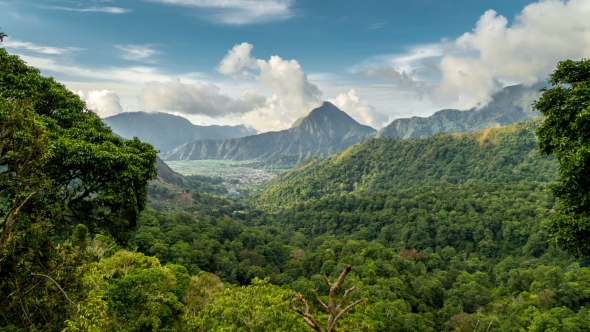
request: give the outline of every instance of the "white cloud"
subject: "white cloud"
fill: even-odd
[[[348,93],[339,94],[336,98],[327,99],[332,103],[355,119],[357,122],[380,129],[389,122],[389,117],[386,115],[376,110],[368,101],[360,100],[355,90],[351,89]]]
[[[228,76],[253,77],[263,86],[271,90],[274,95],[268,99],[264,107],[260,107],[242,117],[246,124],[251,126],[260,131],[267,130],[278,130],[288,128],[298,118],[306,114],[312,109],[321,105],[321,91],[313,84],[309,80],[299,63],[295,60],[285,60],[277,56],[272,56],[268,61],[252,57],[250,53],[253,46],[247,43],[234,46],[219,64],[218,71]],[[266,121],[261,122],[262,118]]]
[[[293,60],[284,60],[277,56],[272,56],[268,61],[255,58],[251,56],[252,45],[245,43],[233,47],[223,59],[217,68],[220,73],[236,78],[247,78],[257,82],[256,89],[268,90],[272,96],[266,97],[252,89],[248,89],[241,97],[233,98],[221,93],[217,85],[197,83],[193,84],[183,84],[176,77],[166,82],[153,82],[147,83],[139,101],[147,111],[169,111],[195,115],[204,115],[215,118],[224,117],[230,115],[240,115],[244,124],[259,131],[280,130],[289,128],[295,120],[321,104],[321,92],[314,84],[310,83],[305,73],[297,61]]]
[[[145,66],[115,67],[86,67],[70,63],[62,62],[62,59],[53,59],[23,55],[19,55],[27,64],[47,72],[58,73],[63,79],[68,80],[72,78],[79,79],[89,79],[105,81],[118,82],[137,83],[141,84],[152,81],[164,81],[169,79],[170,75],[166,73],[161,72],[158,68]],[[188,82],[195,82],[195,78],[202,78],[204,75],[197,73],[188,73],[179,77]]]
[[[261,23],[271,21],[284,20],[293,16],[292,7],[294,0],[146,0],[148,1],[171,5],[200,8],[207,9],[207,16],[213,21],[217,23],[239,25]]]
[[[568,59],[578,60],[590,54],[590,1],[584,0],[542,0],[526,6],[509,27],[507,18],[490,9],[481,16],[472,32],[466,33],[454,42],[454,49],[443,56],[440,62],[440,67],[443,76],[441,81],[434,91],[434,97],[438,102],[449,103],[458,108],[465,109],[485,104],[491,100],[491,95],[502,87],[501,82],[507,81],[533,84],[544,79],[555,67],[558,61]]]
[[[86,102],[87,107],[95,112],[102,118],[118,114],[122,112],[123,108],[120,103],[120,98],[115,92],[106,90],[96,90],[87,92],[79,91],[75,92]]]
[[[111,14],[123,14],[128,13],[133,11],[132,9],[116,7],[94,7],[77,8],[57,6],[41,6],[41,8],[53,10],[71,11],[78,12],[97,12]]]
[[[230,76],[236,76],[251,77],[255,76],[250,72],[245,69],[253,69],[257,68],[257,61],[250,54],[254,46],[246,42],[233,47],[224,57],[217,68],[220,73]]]
[[[149,45],[115,45],[114,47],[122,51],[123,51],[123,56],[122,54],[123,59],[137,61],[152,62],[151,57],[155,55],[160,53],[160,51],[156,50]]]
[[[235,114],[242,114],[250,111],[262,105],[266,102],[266,97],[260,95],[256,92],[252,90],[246,91],[241,98],[234,99],[220,93],[220,88],[213,84],[204,84],[200,83],[192,84],[183,84],[178,77],[172,77],[168,82],[151,82],[147,83],[140,98],[140,103],[146,111],[167,111],[178,112],[186,114],[194,114],[205,115],[213,118],[217,118]]]
[[[392,81],[396,87],[405,90],[414,92],[419,99],[428,94],[432,86],[432,81],[438,78],[441,72],[434,60],[438,60],[443,53],[444,46],[440,44],[426,44],[409,47],[405,53],[375,56],[349,69],[351,72],[367,78],[384,78]]]
[[[444,45],[437,43],[433,44],[425,44],[412,46],[402,53],[381,55],[372,57],[366,60],[361,63],[350,68],[349,71],[353,73],[358,73],[368,69],[388,68],[392,68],[398,72],[410,74],[424,69],[423,65],[426,61],[438,58],[443,55]]]
[[[492,95],[507,84],[523,84],[530,85],[543,80],[552,72],[559,61],[567,59],[579,60],[590,55],[590,0],[540,0],[528,5],[518,14],[510,26],[507,19],[493,10],[488,10],[479,18],[474,29],[453,41],[443,39],[440,43],[421,45],[409,48],[407,52],[398,54],[375,56],[349,69],[352,72],[368,78],[385,78],[394,83],[397,88],[416,92],[418,96],[428,95],[432,101],[443,107],[466,109],[484,106],[492,99]]]
[[[72,47],[66,47],[62,48],[58,47],[38,45],[30,42],[25,42],[14,39],[8,37],[4,39],[3,44],[4,47],[15,49],[20,49],[32,52],[50,55],[62,55],[64,54],[83,50],[82,48]]]

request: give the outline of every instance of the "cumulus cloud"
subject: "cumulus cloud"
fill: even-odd
[[[115,92],[106,90],[97,90],[93,91],[87,91],[89,92],[80,91],[76,92],[86,103],[87,107],[95,112],[102,118],[114,115],[121,113],[124,109],[120,102],[120,98]]]
[[[221,73],[230,76],[234,76],[253,77],[254,75],[246,69],[255,69],[257,66],[257,60],[251,56],[251,52],[254,46],[246,42],[241,44],[236,45],[230,50],[228,52],[220,63],[217,69]]]
[[[7,37],[3,42],[3,46],[8,48],[19,49],[42,54],[51,55],[61,55],[72,52],[84,50],[82,48],[74,47],[57,47],[49,46],[34,44],[35,43],[21,41]]]
[[[183,84],[178,77],[172,77],[169,81],[163,82],[159,82],[155,81],[147,83],[140,97],[140,102],[143,108],[147,111],[169,111],[178,112],[186,114],[194,114],[205,115],[214,118],[222,117],[234,114],[243,114],[261,106],[265,104],[267,98],[252,90],[246,91],[241,98],[235,99],[220,93],[220,88],[213,84],[204,84],[200,83],[192,84]]]
[[[288,128],[295,120],[304,115],[312,109],[321,105],[321,92],[315,84],[311,83],[299,63],[295,60],[285,60],[278,56],[272,56],[268,61],[252,57],[251,52],[254,47],[246,42],[233,47],[219,64],[218,71],[223,74],[235,77],[249,77],[253,78],[264,87],[270,89],[274,95],[267,100],[265,104],[253,110],[242,118],[244,122],[258,130],[278,130]],[[266,119],[261,124],[260,119]]]
[[[149,0],[147,1],[171,5],[200,8],[207,10],[205,15],[211,20],[216,23],[237,25],[261,23],[271,21],[285,20],[293,16],[292,6],[295,0],[192,0]]]
[[[336,98],[329,99],[327,100],[354,118],[357,122],[371,126],[379,129],[389,122],[389,117],[386,115],[376,110],[368,101],[362,100],[358,97],[355,90],[351,89],[348,93],[339,94]]]
[[[137,61],[151,62],[151,57],[155,55],[160,53],[159,51],[153,48],[149,45],[115,45],[114,47],[122,51],[123,51],[123,56],[122,54],[123,59]]]
[[[147,83],[139,99],[144,110],[151,111],[165,111],[218,118],[237,115],[246,126],[254,128],[260,132],[282,130],[288,128],[299,118],[309,113],[309,111],[321,105],[322,93],[316,85],[310,82],[300,64],[295,60],[285,60],[278,56],[272,56],[269,60],[257,59],[251,53],[253,46],[246,42],[232,47],[216,68],[219,72],[235,79],[253,82],[265,92],[267,97],[250,88],[241,97],[235,98],[222,93],[217,85],[200,83],[186,84],[174,77],[166,81],[152,81]],[[366,101],[360,100],[353,89],[347,94],[343,94],[334,99],[334,103],[360,122],[379,127],[389,119]]]
[[[433,95],[436,100],[463,109],[484,105],[491,100],[491,95],[502,87],[502,81],[518,82],[530,85],[542,80],[554,69],[558,61],[566,59],[579,59],[590,55],[590,0],[543,0],[526,6],[510,26],[507,19],[490,9],[481,16],[472,32],[466,33],[455,41],[452,50],[444,55],[439,63],[442,74],[442,80],[434,90]]]

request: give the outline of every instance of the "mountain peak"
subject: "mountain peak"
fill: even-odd
[[[350,127],[363,126],[343,111],[328,101],[324,101],[322,106],[313,109],[310,113],[294,122],[291,128],[316,126],[319,124],[327,124]]]

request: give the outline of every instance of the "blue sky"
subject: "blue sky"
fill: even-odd
[[[504,85],[519,83],[531,84],[544,78],[560,59],[590,57],[590,0],[548,0],[536,2],[517,0],[478,1],[474,0],[339,1],[311,0],[34,0],[0,1],[0,28],[10,36],[3,46],[81,95],[103,117],[123,111],[166,111],[186,116],[195,123],[246,124],[261,131],[283,129],[323,100],[329,100],[361,122],[379,128],[397,117],[426,116],[446,106],[465,109],[489,102],[491,95]]]

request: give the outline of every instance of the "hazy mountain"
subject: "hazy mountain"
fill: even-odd
[[[506,87],[493,96],[493,101],[483,108],[464,111],[449,109],[441,110],[426,118],[416,117],[397,119],[376,133],[375,137],[379,138],[388,137],[396,137],[407,139],[423,138],[440,133],[448,133],[471,132],[492,127],[504,126],[519,121],[527,121],[540,114],[532,110],[532,102],[540,96],[539,89],[545,85],[538,85],[530,87],[519,85]]]
[[[279,155],[302,156],[302,158],[308,155],[310,151],[317,151],[334,147],[340,147],[338,151],[346,147],[357,143],[369,134],[374,133],[375,129],[358,123],[348,115],[329,102],[325,102],[322,106],[311,111],[307,116],[296,121],[290,129],[275,132],[271,132],[239,138],[220,140],[198,140],[184,144],[162,155],[165,160],[230,159],[240,160],[257,159],[265,159]]]
[[[106,124],[111,127],[114,132],[125,138],[129,139],[136,136],[141,140],[150,143],[157,149],[161,151],[168,151],[182,144],[199,139],[221,139],[241,137],[256,134],[256,131],[249,129],[242,125],[234,126],[221,126],[217,125],[207,126],[201,126],[192,124],[189,120],[183,117],[165,113],[128,112],[116,115],[103,119]]]

